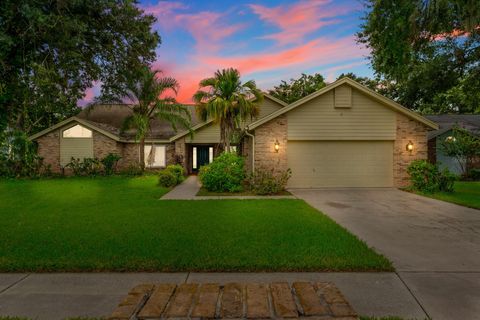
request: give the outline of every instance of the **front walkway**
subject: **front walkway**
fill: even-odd
[[[431,318],[436,320],[479,319],[480,311],[480,210],[473,209],[393,189],[319,189],[289,190],[294,194],[333,219],[390,259],[393,263],[400,278],[415,296]]]
[[[414,297],[395,273],[350,273],[346,272],[302,273],[186,273],[55,273],[21,274],[0,274],[0,316],[17,316],[40,320],[58,320],[70,317],[101,317],[110,315],[127,292],[134,286],[144,283],[214,283],[223,284],[235,282],[240,283],[305,282],[332,282],[339,288],[358,315],[371,315],[380,316],[397,315],[407,319],[426,319],[425,314]]]
[[[221,200],[244,199],[296,199],[296,197],[291,195],[277,196],[196,196],[201,187],[201,183],[199,181],[197,176],[193,175],[190,176],[182,183],[163,196],[160,200]]]

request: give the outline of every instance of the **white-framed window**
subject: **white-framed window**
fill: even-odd
[[[213,147],[209,147],[209,162],[210,164],[213,160]]]
[[[166,146],[164,145],[145,145],[144,151],[145,157],[145,166],[151,168],[165,167],[166,165]]]
[[[62,133],[63,138],[92,138],[92,131],[82,126],[77,124],[77,125],[63,131],[63,135]]]

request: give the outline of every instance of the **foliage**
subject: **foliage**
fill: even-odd
[[[469,173],[469,178],[476,181],[480,181],[480,169],[479,169],[473,168],[475,169],[471,169]]]
[[[160,77],[162,71],[156,70],[151,70],[147,67],[143,67],[136,77],[128,81],[123,91],[119,92],[118,96],[110,96],[108,101],[123,102],[127,99],[132,105],[132,115],[128,116],[123,123],[122,130],[132,129],[136,129],[136,140],[140,142],[140,165],[143,171],[145,167],[145,139],[151,127],[151,122],[156,119],[168,122],[176,132],[178,125],[189,130],[191,117],[190,113],[187,107],[176,102],[174,96],[169,95],[172,93],[176,96],[179,85],[175,78],[167,77]],[[91,105],[90,108],[95,108],[95,105]]]
[[[132,177],[139,176],[143,175],[144,171],[140,165],[141,164],[135,163],[128,165],[127,167],[122,170],[121,170],[120,174],[123,175]]]
[[[7,177],[29,177],[31,178],[38,177],[43,174],[49,175],[50,171],[50,167],[43,164],[43,159],[37,155],[35,144],[22,132],[8,130],[1,135],[0,136],[0,176]]]
[[[6,125],[28,133],[37,132],[77,113],[77,101],[85,96],[85,90],[98,83],[102,83],[102,94],[109,95],[119,91],[133,74],[142,66],[151,63],[156,57],[155,50],[160,41],[159,35],[151,29],[156,20],[153,15],[145,15],[134,0],[41,1],[31,0],[1,0],[0,5],[0,111],[0,132]]]
[[[174,164],[176,165],[169,165],[164,169],[159,172],[159,184],[160,186],[169,188],[177,185],[184,181],[185,178],[184,174],[184,170],[183,166],[179,164]]]
[[[244,165],[244,159],[234,153],[224,152],[213,160],[213,162],[208,165],[200,167],[199,178],[203,185],[208,191],[219,192],[238,192],[243,190],[243,182],[245,178]]]
[[[65,168],[70,168],[75,176],[93,176],[98,175],[102,173],[102,163],[99,159],[95,158],[87,158],[81,159],[72,157],[70,162],[66,164]]]
[[[170,171],[176,176],[177,180],[177,184],[183,182],[185,179],[185,171],[183,166],[179,164],[174,164],[176,165],[168,165],[165,169]]]
[[[288,82],[282,80],[280,85],[275,86],[273,90],[269,90],[269,94],[289,104],[294,102],[326,86],[325,80],[322,75],[317,73],[313,75],[309,75],[302,73],[301,77],[297,79],[292,79]]]
[[[407,168],[407,171],[410,176],[412,187],[415,190],[427,193],[434,193],[439,191],[446,192],[454,192],[454,183],[457,177],[451,173],[446,169],[440,172],[437,166],[424,160],[413,160]]]
[[[241,82],[239,71],[231,68],[229,69],[217,70],[212,78],[207,78],[200,81],[200,89],[194,95],[193,100],[195,101],[199,117],[203,120],[211,119],[220,124],[220,146],[222,150],[229,151],[232,138],[236,130],[240,129],[242,122],[249,118],[251,119],[257,116],[259,111],[259,105],[263,100],[263,95],[260,89],[256,87],[255,81],[251,80],[244,83]]]
[[[432,194],[421,194],[433,198],[454,203],[465,206],[473,208],[480,209],[480,182],[464,181],[456,181],[454,185],[454,192],[440,192]]]
[[[116,167],[118,162],[121,158],[118,154],[110,153],[102,159],[101,162],[103,165],[104,169],[104,173],[107,175],[111,175],[116,171]]]
[[[177,185],[178,183],[178,179],[174,172],[171,170],[165,169],[159,172],[159,185],[162,187],[169,188]]]
[[[468,176],[468,170],[470,169],[471,165],[476,158],[480,156],[480,138],[474,135],[468,131],[457,126],[452,128],[452,135],[448,138],[441,142],[441,151],[447,156],[452,157],[456,159],[462,172],[462,176]]]
[[[262,170],[258,169],[250,175],[248,182],[251,189],[255,194],[262,195],[273,195],[285,190],[288,181],[291,176],[291,170],[289,169],[284,172],[279,174],[275,174],[273,169],[271,170]]]
[[[94,178],[74,177],[68,179],[30,180],[0,179],[0,210],[1,214],[0,237],[1,251],[0,272],[84,272],[93,271],[148,272],[203,271],[207,272],[234,271],[392,271],[393,267],[389,261],[327,216],[300,200],[253,200],[167,201],[157,200],[169,190],[157,186],[158,176],[146,176],[131,178],[116,176]]]
[[[412,0],[414,1],[367,0],[364,22],[357,36],[359,42],[365,44],[371,52],[370,61],[378,77],[384,78],[395,87],[396,99],[404,105],[424,113],[467,113],[480,112],[477,102],[480,94],[480,66],[479,62],[480,56],[480,14],[474,1],[447,0],[433,1]]]

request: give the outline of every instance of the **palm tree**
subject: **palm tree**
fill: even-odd
[[[263,100],[263,94],[256,86],[255,82],[252,80],[242,83],[240,79],[240,74],[237,69],[230,68],[216,71],[214,77],[201,80],[199,85],[200,89],[195,93],[193,98],[197,107],[197,112],[202,120],[213,119],[215,122],[220,124],[221,137],[220,138],[220,146],[222,150],[230,150],[230,143],[234,133],[240,128],[242,122],[257,116],[259,111],[259,105]]]
[[[145,139],[150,129],[152,120],[157,119],[167,121],[176,132],[177,130],[177,124],[190,130],[190,124],[191,116],[186,106],[179,104],[174,97],[168,95],[169,92],[173,92],[176,96],[179,85],[175,79],[170,77],[160,77],[161,71],[146,69],[133,81],[128,84],[124,93],[126,98],[133,104],[132,108],[133,114],[126,118],[123,125],[123,130],[132,129],[136,129],[136,139],[140,144],[140,165],[143,171],[145,167]]]

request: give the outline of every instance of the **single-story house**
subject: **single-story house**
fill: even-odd
[[[431,163],[437,163],[441,169],[446,168],[453,173],[458,174],[462,174],[461,166],[456,159],[445,155],[442,150],[441,145],[444,141],[453,137],[453,128],[457,126],[466,130],[471,133],[471,134],[480,138],[480,114],[474,115],[470,114],[454,115],[447,114],[445,115],[427,115],[426,118],[438,124],[440,129],[428,132],[428,158]],[[480,159],[479,159],[471,164],[472,167],[466,169],[476,168],[480,168]]]
[[[343,78],[310,95],[289,105],[267,94],[261,106],[258,118],[246,124],[246,137],[240,147],[245,158],[248,170],[264,169],[282,172],[290,168],[293,173],[288,186],[300,188],[331,187],[401,187],[409,184],[406,167],[415,159],[427,159],[427,132],[439,129],[435,123],[348,78]],[[127,105],[113,105],[96,107],[90,112],[82,112],[77,116],[64,121],[32,136],[31,139],[38,143],[38,153],[55,171],[59,171],[74,157],[103,157],[110,153],[117,153],[122,157],[118,167],[124,168],[139,161],[139,147],[134,138],[134,132],[121,132],[120,128],[124,118],[131,112]],[[166,123],[156,122],[152,124],[152,130],[146,140],[148,146],[145,151],[148,155],[155,147],[153,167],[163,167],[171,163],[181,163],[189,173],[196,172],[201,165],[211,162],[220,137],[219,125],[211,121],[202,122],[194,117],[192,137],[187,130],[176,133]],[[196,114],[192,105],[192,115]]]

